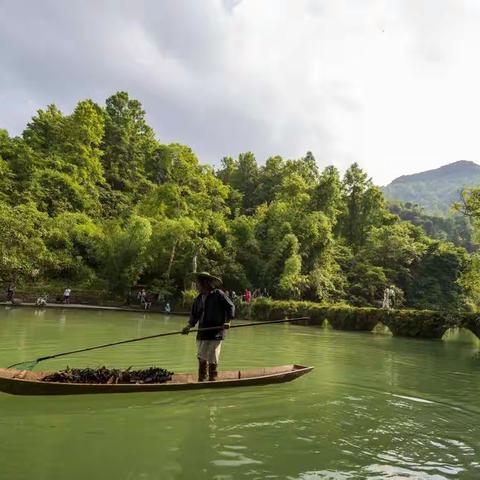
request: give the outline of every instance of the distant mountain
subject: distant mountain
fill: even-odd
[[[467,186],[480,186],[480,166],[471,161],[461,160],[435,169],[415,174],[398,177],[389,184],[383,190],[387,199],[413,203],[418,205],[424,207],[426,211],[433,214],[442,215],[447,214],[453,204],[460,199],[460,192]]]

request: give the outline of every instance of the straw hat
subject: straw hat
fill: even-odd
[[[210,274],[210,273],[203,271],[201,272],[193,272],[188,275],[192,277],[192,278],[196,280],[199,279],[207,279],[211,280],[212,284],[220,285],[222,284],[222,280],[220,278]]]

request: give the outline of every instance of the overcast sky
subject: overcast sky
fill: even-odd
[[[203,163],[217,164],[222,156],[252,150],[260,162],[277,153],[287,158],[297,158],[312,150],[321,168],[331,163],[342,169],[357,160],[379,184],[385,184],[397,176],[431,168],[461,159],[480,161],[480,2],[476,0],[223,0],[0,0],[0,128],[5,128],[13,135],[19,134],[36,110],[54,102],[67,114],[79,99],[91,98],[100,103],[117,90],[125,90],[143,103],[149,122],[162,142],[176,141],[190,145]]]

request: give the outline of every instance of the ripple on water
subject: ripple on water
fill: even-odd
[[[396,480],[448,480],[451,475],[457,475],[463,472],[457,470],[449,471],[447,476],[440,474],[432,474],[425,472],[399,467],[395,467],[385,464],[372,464],[361,469],[360,472],[354,470],[350,471],[338,471],[326,470],[314,471],[302,473],[296,477],[286,477],[290,480],[362,480],[366,479],[373,480],[383,480],[387,479]]]
[[[239,452],[229,451],[220,451],[219,454],[220,455],[228,458],[216,459],[211,461],[211,463],[217,466],[232,467],[238,467],[246,465],[261,464],[262,462],[246,456]]]

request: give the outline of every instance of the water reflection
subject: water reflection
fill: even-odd
[[[480,340],[471,330],[458,327],[454,327],[456,328],[451,328],[447,330],[443,336],[442,340],[449,342],[455,342],[472,344],[478,348],[480,348]]]
[[[382,323],[380,322],[376,324],[372,331],[372,333],[376,334],[387,335],[392,335],[392,333],[390,329],[385,325]]]

